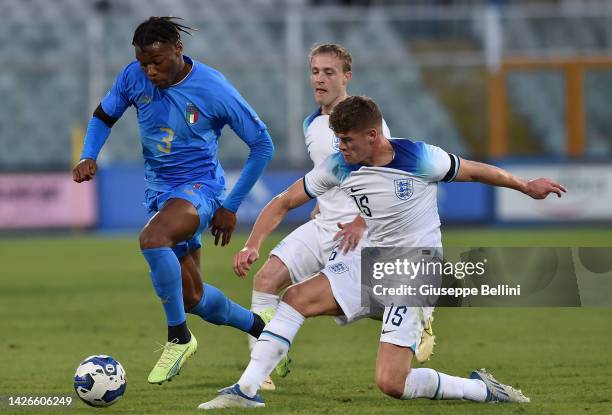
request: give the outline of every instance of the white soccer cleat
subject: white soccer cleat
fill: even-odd
[[[275,391],[276,389],[276,387],[274,383],[270,377],[268,376],[261,385],[260,390],[267,391]]]
[[[433,316],[428,318],[428,319],[424,327],[419,344],[415,353],[415,356],[418,362],[422,364],[429,360],[433,354],[433,351],[435,343],[435,337],[433,333],[432,323],[433,321]]]
[[[503,384],[498,381],[488,372],[484,368],[473,371],[470,376],[471,379],[477,379],[482,381],[485,385],[487,389],[487,396],[485,402],[490,402],[497,403],[495,402],[510,403],[529,403],[530,399],[523,394],[521,390],[516,389],[511,386]]]
[[[236,384],[232,386],[224,388],[218,391],[218,395],[213,399],[198,406],[198,409],[208,410],[230,408],[251,408],[266,407],[262,397],[258,394],[251,398],[244,394],[240,389],[239,385]]]

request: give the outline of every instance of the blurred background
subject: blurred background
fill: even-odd
[[[133,60],[132,34],[137,24],[153,15],[184,16],[186,24],[200,29],[184,39],[186,54],[222,71],[266,122],[277,148],[274,159],[239,211],[240,224],[248,227],[268,200],[311,168],[302,133],[302,120],[316,108],[309,86],[307,53],[316,42],[336,42],[347,46],[355,59],[349,93],[369,95],[379,103],[393,136],[426,141],[465,157],[496,163],[524,177],[546,176],[564,183],[570,191],[565,198],[536,203],[515,192],[491,189],[477,184],[441,185],[439,205],[443,223],[476,225],[549,223],[556,225],[591,223],[610,225],[612,215],[612,2],[603,0],[489,0],[284,0],[0,0],[0,65],[0,231],[54,229],[137,230],[147,221],[142,203],[144,185],[141,149],[134,109],[130,109],[116,125],[99,158],[100,171],[94,182],[78,185],[71,181],[70,169],[80,154],[84,125],[122,67]],[[235,180],[247,153],[247,147],[226,127],[220,141],[220,157],[231,181]],[[310,206],[290,215],[289,224],[307,221]]]

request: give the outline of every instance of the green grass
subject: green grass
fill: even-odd
[[[71,235],[61,237],[0,239],[0,352],[1,362],[0,395],[74,395],[70,380],[79,361],[90,354],[110,354],[122,362],[128,374],[127,394],[107,413],[195,413],[196,405],[215,396],[216,389],[235,382],[249,359],[245,335],[229,328],[212,326],[190,315],[189,324],[200,342],[199,352],[186,366],[177,380],[160,387],[147,384],[146,377],[158,356],[152,352],[165,337],[164,315],[151,285],[144,260],[140,256],[136,237],[120,238]],[[481,309],[439,309],[436,313],[435,328],[439,343],[430,366],[450,374],[467,375],[471,369],[483,366],[492,369],[498,378],[520,386],[534,401],[528,405],[486,405],[463,402],[441,402],[422,399],[408,402],[386,398],[373,383],[380,322],[366,320],[339,329],[330,318],[317,318],[307,322],[292,347],[294,363],[292,375],[278,382],[278,391],[264,394],[268,407],[256,413],[309,414],[492,414],[612,414],[612,360],[610,356],[612,309],[599,308]],[[459,246],[609,246],[612,242],[612,229],[540,230],[447,230],[444,243]],[[237,234],[229,248],[207,247],[203,253],[203,276],[245,306],[250,303],[251,280],[240,280],[231,273],[231,258],[245,238]],[[91,413],[95,411],[79,402],[66,413]],[[282,235],[276,235],[262,252],[267,252]],[[13,413],[41,413],[42,409],[19,410]],[[223,411],[227,415],[244,411]],[[4,407],[0,413],[12,413]]]

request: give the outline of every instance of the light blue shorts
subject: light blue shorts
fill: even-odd
[[[207,229],[216,210],[222,205],[224,198],[223,192],[218,192],[214,191],[203,183],[197,182],[184,184],[165,192],[157,191],[149,189],[145,190],[145,206],[148,210],[148,214],[152,216],[156,213],[171,199],[181,199],[189,201],[196,209],[199,216],[200,222],[198,229],[191,238],[183,242],[178,243],[173,249],[179,259],[186,254],[188,250],[201,248],[202,244],[201,237],[203,231]]]

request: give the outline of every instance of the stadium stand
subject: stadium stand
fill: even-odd
[[[406,34],[410,30],[409,23],[402,25],[392,14],[394,9],[372,7],[357,20],[302,20],[301,92],[296,103],[287,93],[288,73],[285,12],[287,3],[275,0],[255,0],[251,1],[149,0],[3,0],[0,7],[5,22],[0,27],[0,63],[12,63],[0,75],[0,92],[3,97],[0,114],[0,145],[11,150],[0,152],[0,170],[67,168],[71,163],[71,136],[75,127],[83,127],[97,99],[112,82],[117,71],[134,57],[130,42],[135,24],[151,15],[175,15],[187,17],[189,24],[199,28],[198,35],[185,40],[187,52],[224,72],[265,120],[276,142],[278,155],[282,158],[288,151],[288,136],[299,131],[300,126],[288,124],[288,109],[297,107],[305,117],[313,106],[308,85],[306,52],[313,43],[333,41],[344,43],[353,53],[355,60],[355,77],[350,88],[351,93],[369,95],[378,100],[393,133],[416,139],[424,139],[458,153],[469,154],[471,150],[452,117],[436,95],[423,81],[423,70]],[[533,53],[545,49],[569,54],[582,51],[610,51],[612,43],[612,13],[583,17],[579,14],[561,13],[556,18],[536,18],[514,6],[512,18],[503,18],[504,48],[509,53]],[[564,133],[563,81],[557,72],[514,73],[508,80],[512,106],[526,121],[547,154],[559,154],[563,151]],[[608,115],[607,97],[612,86],[612,76],[606,71],[592,71],[586,76],[589,153],[611,148],[612,117]],[[141,159],[138,130],[131,113],[115,126],[112,138],[102,153],[102,161],[133,161]],[[222,140],[220,150],[223,161],[241,160],[246,151],[233,140]],[[474,30],[467,27],[449,34],[473,43]],[[466,1],[460,5],[477,11],[486,2]],[[101,78],[92,79],[92,65],[103,65]],[[95,22],[101,27],[101,38],[96,39]],[[472,26],[477,26],[478,13],[474,12]],[[416,1],[417,7],[428,7],[422,2]],[[307,1],[293,3],[306,7]]]

